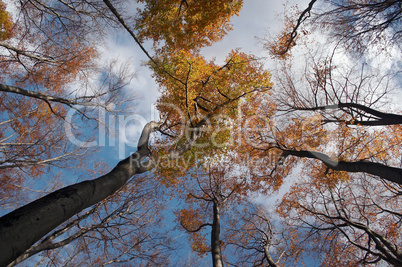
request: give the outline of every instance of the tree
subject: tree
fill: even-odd
[[[6,11],[6,6],[4,2],[2,0],[0,3],[0,12],[1,16],[0,25],[0,41],[2,41],[6,39],[9,39],[12,35],[12,29],[13,23],[10,15],[9,12]]]
[[[284,63],[284,67],[280,71],[276,96],[277,114],[281,119],[268,121],[262,131],[253,137],[261,143],[260,149],[268,153],[281,154],[278,158],[279,162],[272,168],[277,171],[278,169],[287,168],[286,160],[292,157],[313,159],[320,161],[328,169],[350,172],[363,172],[378,176],[388,181],[402,184],[402,171],[399,166],[400,120],[401,116],[395,113],[387,113],[379,111],[377,107],[384,107],[395,75],[387,74],[381,77],[375,74],[373,70],[363,68],[358,72],[354,66],[348,69],[335,65],[334,60],[335,51],[330,52],[329,57],[315,59],[311,54],[307,55],[307,64],[301,78],[293,73],[289,63]],[[372,126],[387,126],[381,129]]]
[[[181,209],[177,216],[181,226],[190,234],[191,240],[191,245],[192,249],[200,254],[211,252],[213,266],[223,266],[223,260],[221,234],[221,218],[225,203],[232,195],[237,188],[236,184],[227,189],[223,183],[225,179],[222,170],[216,169],[209,169],[205,175],[197,174],[193,176],[197,181],[198,190],[193,189],[188,191],[188,195],[185,202],[192,206],[187,208]],[[206,227],[211,227],[210,234],[210,247],[205,242],[205,238],[202,233],[202,230]]]
[[[401,117],[396,109],[393,113],[380,111],[387,109],[392,86],[398,85],[394,83],[395,73],[383,73],[363,63],[359,71],[356,66],[338,65],[334,63],[340,49],[329,52],[329,56],[317,59],[313,56],[321,54],[315,50],[307,54],[306,63],[301,78],[292,70],[290,60],[285,61],[278,77],[279,90],[276,99],[279,121],[271,123],[268,127],[271,133],[259,134],[261,142],[265,142],[267,151],[279,149],[280,156],[274,169],[288,168],[286,160],[297,158],[301,161],[300,181],[292,186],[279,205],[278,211],[290,228],[285,231],[298,234],[290,247],[297,247],[299,251],[306,253],[317,252],[323,255],[323,265],[346,265],[369,264],[385,261],[393,265],[400,265],[399,236],[394,234],[394,227],[400,224],[400,211],[396,210],[401,182],[400,155],[400,131]],[[344,41],[352,43],[358,40],[348,35]],[[342,33],[343,24],[335,24],[335,28]],[[334,16],[328,12],[325,16]]]
[[[311,244],[315,251],[321,251],[324,255],[323,266],[336,264],[341,265],[373,264],[382,261],[396,266],[401,264],[402,256],[400,248],[401,244],[400,228],[401,218],[400,199],[398,195],[401,191],[400,185],[393,185],[368,176],[354,175],[349,179],[341,178],[341,182],[331,184],[317,183],[316,179],[307,178],[294,185],[279,205],[279,213],[291,227],[294,231],[298,231],[301,239]],[[345,174],[330,172],[325,176],[342,176]],[[298,244],[300,250],[304,250],[305,244]]]
[[[291,255],[286,255],[283,257],[286,253],[277,245],[287,243],[282,239],[280,243],[275,239],[276,234],[273,228],[274,228],[269,218],[270,216],[263,206],[252,203],[246,203],[245,207],[232,219],[237,221],[235,229],[232,229],[231,240],[234,240],[228,244],[235,248],[236,262],[232,265],[241,266],[263,266],[267,264],[267,266],[279,266],[279,261],[286,261]],[[297,253],[293,253],[292,257],[297,259]],[[273,255],[278,256],[275,261]]]
[[[302,260],[301,253],[315,245],[302,242],[310,233],[303,230],[306,217],[317,232],[329,233],[334,242],[318,238],[316,251],[340,263],[384,261],[398,265],[400,260],[398,195],[401,182],[400,156],[401,130],[399,111],[388,112],[383,104],[389,92],[386,82],[391,81],[392,75],[380,77],[376,74],[340,68],[333,63],[333,56],[315,62],[306,68],[302,86],[296,82],[290,69],[277,76],[275,86],[259,58],[233,49],[222,64],[204,58],[200,49],[221,39],[230,28],[230,17],[239,13],[243,1],[137,1],[139,10],[127,1],[22,1],[18,2],[19,16],[12,20],[1,4],[0,39],[1,56],[0,99],[2,155],[0,166],[8,172],[1,177],[0,194],[21,194],[22,183],[46,174],[51,164],[59,166],[75,166],[71,160],[78,160],[59,122],[73,125],[67,111],[72,108],[80,124],[90,125],[98,108],[109,109],[109,104],[127,100],[124,88],[130,77],[123,65],[117,72],[107,71],[97,59],[103,36],[109,28],[127,33],[149,59],[148,64],[160,89],[160,96],[156,104],[161,120],[146,124],[139,139],[137,150],[104,175],[92,180],[85,180],[87,175],[82,174],[77,183],[61,188],[11,212],[0,218],[0,265],[19,262],[27,257],[46,250],[46,261],[55,259],[63,246],[72,242],[78,245],[78,250],[72,250],[68,260],[95,265],[132,261],[160,264],[167,262],[165,232],[154,228],[161,221],[163,208],[151,201],[154,195],[141,193],[144,179],[157,188],[164,185],[174,198],[185,198],[187,207],[178,212],[179,223],[191,233],[194,249],[203,252],[208,250],[202,230],[210,225],[213,263],[218,267],[226,261],[224,251],[230,251],[236,244],[247,262],[275,265]],[[235,217],[239,213],[226,212],[228,207],[247,210],[243,201],[256,192],[266,194],[280,188],[286,178],[291,179],[296,174],[306,181],[306,186],[298,182],[286,196],[278,212],[289,221],[284,229],[260,210]],[[294,25],[290,22],[274,52],[286,58],[289,48],[296,45],[295,38],[316,4],[313,0]],[[398,2],[374,14],[379,21],[392,12],[398,23]],[[346,258],[333,258],[325,249],[339,251],[343,241]],[[328,211],[314,201],[317,191],[323,197]],[[345,15],[369,8],[364,6],[339,13]],[[90,252],[93,247],[102,247],[105,252],[101,255]],[[136,220],[134,207],[140,207],[140,220]],[[375,175],[374,186],[367,186],[371,179],[364,176]],[[148,49],[146,40],[153,42],[153,50]],[[386,28],[400,27],[392,21]],[[294,212],[307,213],[294,218]],[[331,196],[338,190],[339,199]],[[285,239],[274,235],[282,232]],[[151,173],[147,178],[141,173]]]
[[[395,46],[400,49],[398,41],[401,37],[401,27],[400,23],[402,11],[402,7],[398,1],[325,1],[327,9],[317,14],[316,19],[312,19],[312,23],[318,23],[323,27],[331,30],[332,35],[343,43],[347,50],[361,53],[369,48],[376,47],[378,44],[380,50],[387,50],[387,46]]]
[[[160,189],[154,187],[155,181],[148,175],[144,175],[127,183],[127,185],[111,196],[103,200],[84,212],[76,215],[31,247],[15,260],[11,265],[17,264],[39,253],[43,254],[41,262],[50,261],[54,264],[86,264],[107,265],[115,262],[119,263],[128,262],[139,264],[144,263],[167,264],[168,260],[167,252],[173,249],[174,244],[167,233],[169,229],[160,227],[163,218],[161,212],[164,207]],[[74,244],[67,249],[63,246]],[[70,257],[62,256],[67,252]]]
[[[19,209],[6,215],[1,218],[2,246],[4,250],[2,264],[12,261],[42,237],[58,225],[80,211],[97,203],[114,193],[125,184],[133,175],[147,171],[153,167],[157,161],[158,156],[149,158],[148,140],[151,132],[160,129],[163,123],[150,122],[144,129],[139,142],[138,151],[119,163],[111,172],[94,180],[86,181],[60,189]],[[186,122],[190,127],[186,128],[186,132],[191,134],[189,138],[181,138],[183,144],[172,152],[170,158],[176,158],[189,150],[202,134],[201,130],[207,121],[227,106],[236,104],[240,99],[258,91],[266,91],[270,86],[269,77],[258,64],[254,64],[252,59],[241,53],[233,53],[233,65],[229,62],[226,66],[218,68],[211,63],[202,76],[202,79],[196,78],[189,79],[191,71],[187,71],[187,81],[180,80],[179,72],[172,74],[170,69],[166,66],[162,66],[150,57],[159,77],[165,75],[185,86],[186,90],[190,88],[197,88],[193,81],[205,79],[201,89],[205,89],[205,92],[212,89],[211,83],[213,82],[217,85],[225,81],[222,76],[220,81],[213,76],[217,74],[227,75],[231,68],[232,74],[247,75],[258,75],[247,78],[247,76],[233,77],[229,83],[221,86],[230,86],[237,89],[230,93],[221,93],[219,104],[204,109],[202,113],[198,114],[198,121],[191,118],[190,123]],[[71,104],[58,97],[51,97],[41,94],[32,94],[23,89],[9,86],[3,88],[15,90],[16,93],[38,98],[48,103],[52,101],[67,104]],[[135,37],[121,16],[110,2],[104,1],[109,10],[116,18],[119,23]],[[52,7],[45,6],[45,17],[56,10]],[[190,54],[179,55],[178,60],[182,61]],[[35,55],[27,58],[38,60],[39,56]],[[9,49],[20,55],[19,49]],[[24,236],[18,242],[13,238]],[[183,66],[178,65],[178,70],[184,70]],[[202,95],[203,98],[209,97],[213,100],[212,96]],[[202,65],[206,65],[199,56]],[[177,104],[182,105],[182,98]],[[62,15],[56,19],[63,20]],[[165,95],[169,95],[169,91],[174,89],[169,89]],[[50,57],[43,61],[51,61]],[[84,15],[78,12],[82,16],[87,14],[81,10]],[[178,85],[168,85],[173,88]],[[192,60],[191,56],[186,61]],[[63,8],[69,7],[63,4]],[[39,9],[41,15],[43,10]],[[47,212],[52,215],[47,216]],[[143,162],[144,159],[150,160]]]
[[[211,252],[213,266],[223,266],[224,262],[228,260],[223,251],[230,244],[237,244],[241,242],[238,237],[233,234],[234,229],[240,224],[241,216],[235,211],[245,204],[248,196],[254,193],[265,193],[273,189],[268,179],[262,180],[257,186],[253,171],[242,166],[240,159],[231,155],[226,155],[224,159],[220,160],[216,158],[207,159],[206,162],[200,163],[201,167],[197,169],[192,169],[187,178],[180,181],[180,185],[175,188],[173,194],[178,194],[180,198],[183,198],[186,204],[177,213],[177,219],[181,227],[185,229],[189,236],[192,250],[201,255]],[[206,232],[210,233],[210,245],[206,244]]]
[[[2,206],[16,207],[31,199],[26,198],[33,195],[26,193],[36,179],[42,176],[52,167],[79,166],[80,159],[88,148],[76,147],[70,142],[70,138],[63,126],[66,119],[68,108],[74,109],[82,116],[84,125],[86,119],[95,120],[98,107],[106,109],[112,101],[118,109],[123,100],[121,94],[131,75],[123,65],[115,70],[114,66],[96,64],[97,54],[93,44],[89,42],[89,35],[97,31],[79,22],[88,21],[88,16],[94,15],[89,11],[83,15],[83,10],[72,10],[68,3],[57,2],[51,7],[44,2],[22,1],[16,4],[18,12],[15,19],[11,20],[11,15],[4,11],[4,7],[2,3],[2,37],[0,41],[0,68],[2,72],[0,79],[1,101],[0,105],[1,119],[1,156],[0,163],[2,171],[0,193]],[[72,87],[80,81],[79,87]],[[90,79],[97,80],[91,83]],[[97,82],[103,85],[98,86]]]
[[[348,52],[353,52],[360,56],[369,48],[377,47],[380,52],[395,47],[400,50],[398,41],[401,37],[401,28],[400,21],[402,12],[399,1],[362,1],[358,0],[350,1],[348,0],[336,1],[329,0],[321,1],[312,0],[304,10],[298,16],[290,15],[286,17],[284,30],[278,35],[277,40],[269,43],[268,46],[272,54],[281,57],[285,57],[292,47],[294,47],[297,39],[301,36],[300,32],[307,34],[313,29],[326,29],[332,39],[343,44]]]
[[[170,0],[158,1],[142,0],[138,2],[145,4],[139,13],[139,18],[136,22],[134,29],[138,32],[138,38],[141,43],[145,39],[149,39],[153,41],[155,47],[158,47],[158,52],[172,52],[176,50],[197,50],[202,47],[211,45],[213,43],[218,41],[231,30],[230,19],[233,15],[238,15],[243,3],[241,0],[200,1],[185,0],[179,1]]]

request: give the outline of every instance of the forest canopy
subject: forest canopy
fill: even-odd
[[[253,1],[231,0],[140,0],[136,1],[0,0],[0,266],[29,265],[60,266],[68,265],[99,266],[125,264],[132,266],[286,266],[301,264],[312,266],[402,266],[402,176],[401,45],[401,1],[319,0],[285,3],[281,9],[270,3],[277,13],[265,36],[257,36],[259,45],[250,52],[236,46],[236,40],[256,41],[245,31],[235,31],[245,25],[256,25],[257,9],[269,20],[266,2],[258,7]],[[148,96],[152,100],[152,115],[146,105]]]

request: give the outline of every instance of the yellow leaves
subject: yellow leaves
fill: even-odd
[[[241,127],[237,124],[242,123],[245,116],[254,115],[257,108],[265,104],[267,97],[263,97],[264,93],[268,95],[272,84],[270,80],[271,76],[253,56],[234,50],[227,56],[226,63],[220,66],[211,61],[206,61],[199,53],[181,50],[176,50],[164,58],[159,60],[160,66],[153,65],[156,80],[160,86],[161,95],[156,104],[162,118],[167,118],[161,129],[170,135],[159,140],[158,145],[158,154],[163,155],[168,151],[182,145],[189,140],[196,125],[203,121],[200,131],[200,135],[190,151],[185,155],[186,169],[192,168],[196,162],[195,157],[207,156],[211,158],[215,155],[221,154],[228,149],[235,149],[236,131],[240,132]],[[173,182],[174,179],[168,179],[169,174],[176,176],[184,174],[179,169],[174,168],[163,168],[159,170],[164,180]],[[264,116],[273,112],[267,110]],[[199,153],[194,157],[188,154]]]
[[[240,97],[244,95],[244,98],[253,97],[246,94],[253,90],[267,90],[273,85],[270,81],[271,74],[264,70],[262,64],[255,60],[253,56],[247,55],[238,51],[232,51],[228,56],[226,62],[223,66],[219,66],[212,62],[208,62],[197,53],[191,53],[187,51],[175,51],[161,61],[162,68],[155,67],[155,77],[160,86],[162,95],[158,102],[157,107],[162,114],[168,113],[170,108],[166,103],[174,105],[180,110],[181,114],[187,117],[185,120],[194,120],[195,124],[207,114],[211,113],[219,109],[219,116],[226,115],[232,118],[236,113],[236,106],[239,102]]]
[[[325,146],[328,142],[329,134],[326,128],[322,124],[322,117],[319,113],[315,113],[308,116],[294,117],[289,121],[288,125],[284,126],[277,132],[278,140],[279,142],[287,147],[297,148],[307,150],[315,150],[321,146]]]
[[[13,34],[12,29],[13,31],[13,22],[10,13],[6,11],[6,4],[1,0],[0,1],[0,41],[3,41],[7,39],[11,38],[12,34]]]
[[[221,39],[231,29],[230,18],[234,15],[238,15],[243,3],[243,0],[225,0],[209,1],[205,0],[197,1],[188,1],[166,0],[160,1],[140,0],[145,6],[139,13],[139,18],[136,23],[136,28],[139,33],[140,40],[149,39],[153,41],[155,47],[162,46],[158,49],[164,51],[187,50],[197,50],[202,47],[209,45]]]

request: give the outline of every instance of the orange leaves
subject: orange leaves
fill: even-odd
[[[288,125],[279,131],[276,132],[278,139],[279,143],[283,144],[285,147],[306,148],[314,149],[318,147],[327,143],[328,139],[328,134],[327,130],[323,127],[322,122],[322,116],[317,113],[309,116],[296,117],[292,118]]]
[[[199,233],[192,233],[190,237],[191,249],[196,252],[201,256],[206,254],[207,253],[211,251],[209,244],[208,246],[205,237],[203,236]]]
[[[136,27],[139,32],[139,36],[141,40],[148,39],[153,40],[155,47],[163,46],[159,49],[163,51],[188,50],[197,50],[202,47],[209,45],[221,39],[231,29],[230,20],[231,17],[238,14],[242,6],[242,0],[195,1],[189,0],[170,0],[156,1],[142,0],[138,1],[146,5],[140,12]]]
[[[190,231],[189,237],[191,245],[191,249],[201,255],[208,253],[210,249],[205,238],[203,233],[201,230],[200,226],[204,224],[204,219],[201,210],[195,210],[190,207],[180,210],[177,214],[177,218],[180,223],[186,230]],[[196,231],[197,229],[201,232]],[[195,231],[197,232],[192,232],[191,231]]]
[[[297,33],[295,30],[297,24],[296,20],[297,12],[297,7],[293,7],[287,10],[290,10],[290,14],[285,14],[284,23],[283,28],[280,33],[271,40],[267,41],[266,46],[271,56],[281,59],[287,59],[291,55],[290,50],[296,45]]]
[[[0,41],[3,41],[10,38],[12,36],[13,32],[12,33],[13,23],[11,17],[11,16],[6,10],[6,4],[2,1],[0,0]]]
[[[363,259],[370,261],[378,257],[377,251],[388,251],[388,257],[379,257],[386,261],[392,261],[392,247],[399,247],[401,243],[401,232],[395,230],[396,225],[400,225],[399,215],[401,211],[399,199],[388,190],[382,183],[368,177],[354,176],[352,180],[343,180],[331,185],[322,184],[318,185],[314,179],[306,179],[293,186],[289,192],[283,199],[278,208],[278,212],[292,230],[305,229],[304,233],[299,230],[299,235],[306,238],[305,242],[298,244],[302,247],[308,246],[306,242],[314,248],[317,252],[324,253],[325,257],[324,264],[337,262],[341,265],[353,266]]]
[[[201,216],[201,214],[195,210],[194,211],[191,207],[186,209],[182,209],[179,211],[178,218],[179,222],[187,229],[191,231],[198,229],[203,223]]]
[[[71,12],[72,6],[65,7],[60,3],[54,3],[51,8],[43,4],[43,9],[39,8],[33,3],[28,2],[20,5],[16,5],[17,11],[20,15],[13,26],[13,32],[11,36],[10,23],[12,23],[8,14],[4,9],[4,4],[0,3],[1,10],[0,33],[0,41],[4,40],[0,57],[0,69],[3,74],[1,78],[2,82],[7,84],[33,88],[39,91],[51,90],[53,92],[62,93],[68,83],[75,82],[80,72],[85,71],[92,65],[97,55],[95,48],[96,44],[89,44],[86,39],[88,32],[93,31],[90,29],[85,29],[85,34],[80,27],[74,27],[75,16],[80,15],[76,12],[71,16],[67,15],[63,18],[63,12]],[[10,33],[5,37],[6,32]]]
[[[97,56],[96,49],[89,47],[83,47],[77,43],[72,43],[68,49],[52,46],[44,48],[49,53],[58,58],[56,62],[40,62],[32,64],[34,62],[26,62],[27,66],[29,66],[28,73],[15,63],[16,72],[9,76],[15,81],[18,86],[25,87],[29,85],[32,85],[41,90],[43,88],[50,91],[50,95],[55,95],[55,93],[62,93],[72,89],[67,89],[66,86],[75,81],[79,76],[80,72],[85,71],[92,66],[93,62]],[[12,67],[13,63],[4,67],[8,68]]]

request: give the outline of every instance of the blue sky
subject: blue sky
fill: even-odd
[[[135,110],[132,115],[121,116],[119,125],[119,115],[106,115],[106,126],[113,118],[115,136],[100,132],[96,134],[99,152],[88,161],[88,168],[92,168],[92,163],[98,161],[105,161],[111,168],[120,160],[126,157],[136,150],[136,142],[145,123],[151,120],[158,119],[153,104],[158,96],[157,86],[151,77],[151,71],[142,63],[148,59],[125,31],[113,31],[106,37],[107,47],[101,49],[102,53],[101,61],[117,60],[126,63],[136,75],[127,88],[128,92],[137,96],[137,99],[133,105]],[[245,2],[239,16],[232,19],[233,29],[224,39],[210,47],[202,49],[202,54],[209,59],[215,58],[217,62],[221,62],[232,49],[239,48],[244,52],[253,54],[259,57],[265,58],[266,69],[274,68],[275,62],[269,58],[258,38],[267,38],[274,35],[283,26],[279,15],[295,3],[302,9],[306,8],[309,1],[288,1],[285,7],[281,1],[265,0],[250,0]],[[256,202],[267,203],[271,209],[273,203],[285,192],[291,183],[289,178],[287,183],[277,196],[269,198],[258,197]],[[369,60],[386,69],[392,68],[393,61],[372,56]],[[73,176],[68,179],[63,179],[64,183],[75,182],[82,178],[77,176]],[[349,59],[339,56],[338,61],[345,64],[349,64]],[[183,257],[191,257],[191,252],[181,252]],[[209,255],[200,266],[204,266],[210,262]],[[106,143],[99,146],[99,140],[106,139]],[[187,240],[186,236],[178,232],[182,240]],[[320,40],[320,35],[314,37]],[[312,262],[309,266],[315,266]],[[65,170],[64,174],[69,173]]]
[[[106,146],[101,148],[97,158],[106,162],[112,167],[120,160],[136,150],[136,144],[143,126],[148,121],[158,119],[153,104],[156,100],[158,96],[158,91],[157,86],[151,77],[151,71],[141,64],[148,59],[127,33],[126,32],[113,32],[107,38],[108,47],[103,48],[103,55],[102,60],[111,60],[116,59],[122,62],[128,60],[129,65],[136,74],[129,86],[129,90],[139,97],[134,106],[135,114],[132,114],[132,120],[127,124],[123,123],[125,130],[119,127],[117,116],[114,116],[116,129],[115,146],[108,146],[109,135],[106,135]],[[208,59],[215,59],[218,63],[223,61],[228,53],[233,49],[239,48],[244,52],[253,54],[258,57],[265,58],[268,70],[273,63],[262,46],[261,41],[257,38],[265,38],[270,34],[274,35],[282,25],[279,14],[283,12],[285,8],[280,1],[255,0],[246,1],[239,15],[232,18],[233,26],[233,30],[219,42],[210,47],[202,49],[202,54]],[[175,257],[180,261],[197,258],[195,254],[191,252],[186,244],[187,236],[184,232],[174,231],[178,241],[184,242]],[[210,254],[205,257],[197,261],[198,266],[207,266],[211,263]],[[270,202],[270,209],[278,197],[275,197],[270,199],[262,198],[257,199],[258,202]],[[307,6],[308,1],[292,1],[287,4],[289,6],[296,2],[300,7]],[[108,122],[112,115],[106,115],[107,125]],[[129,143],[125,146],[122,143],[129,139]],[[286,189],[279,194],[280,196]],[[100,137],[103,138],[101,133]]]

